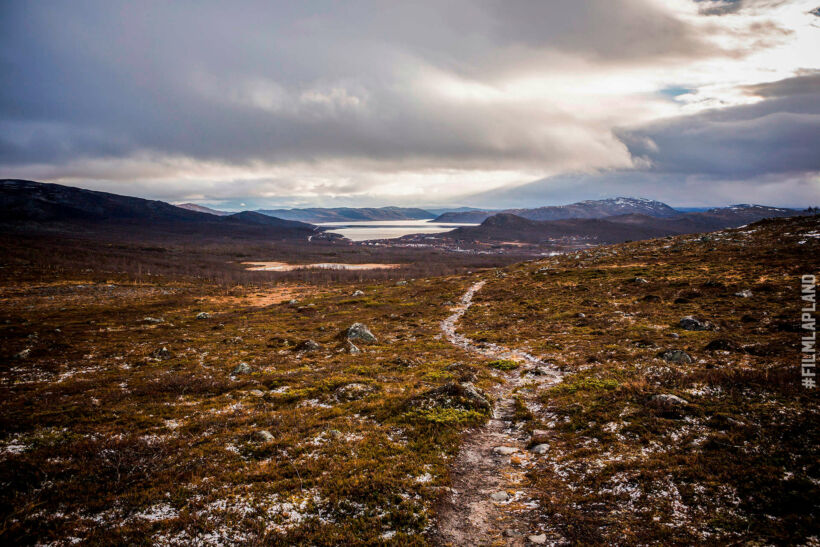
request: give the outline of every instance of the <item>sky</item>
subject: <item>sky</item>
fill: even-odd
[[[752,203],[799,207],[820,204],[820,0],[501,0],[185,2],[45,1],[0,3],[0,177],[38,180],[174,202],[194,202],[231,210],[307,206],[422,206],[531,207],[618,196],[647,197],[683,207]]]

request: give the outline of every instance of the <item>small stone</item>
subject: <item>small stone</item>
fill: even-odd
[[[321,349],[321,345],[312,339],[309,339],[304,341],[297,345],[295,349],[298,351],[308,352],[312,352]]]
[[[682,350],[675,349],[665,351],[659,354],[661,358],[668,362],[675,363],[692,363],[693,361],[692,357],[686,352]]]
[[[361,349],[359,348],[349,340],[347,340],[346,351],[350,354],[359,354],[361,353]]]
[[[749,290],[742,290],[742,291],[735,293],[734,296],[735,296],[743,298],[748,298],[752,297],[753,293]]]
[[[15,354],[14,357],[16,359],[24,359],[28,358],[31,352],[31,348],[26,348]]]
[[[256,389],[255,389],[249,392],[250,395],[256,397],[262,397],[264,396],[264,392],[260,390]]]
[[[658,410],[665,412],[670,412],[678,410],[688,405],[688,401],[672,394],[656,394],[649,399],[649,404]]]
[[[640,277],[635,277],[633,280],[633,282],[640,284],[645,284],[649,281],[644,278]]]
[[[532,431],[531,436],[530,443],[534,445],[546,443],[549,439],[550,435],[550,432],[546,430],[541,430],[537,429]]]
[[[356,340],[366,343],[376,343],[377,339],[368,328],[366,325],[357,322],[350,326],[346,331],[345,335],[346,339],[351,341]]]
[[[538,535],[532,535],[528,536],[528,539],[531,543],[540,545],[545,544],[547,539],[546,534],[540,534]]]
[[[201,312],[196,315],[196,319],[201,320],[208,319],[212,316],[207,312]]]
[[[342,432],[336,429],[332,429],[328,431],[328,433],[332,438],[337,439],[341,438],[343,436]]]
[[[158,318],[147,316],[143,318],[143,322],[156,324],[164,322],[164,318]]]
[[[172,353],[164,346],[157,349],[150,355],[154,358],[162,360],[168,359],[172,357]]]
[[[364,296],[364,292],[361,290],[357,290],[353,292],[351,296],[356,297]]]
[[[586,318],[586,316],[583,312],[579,312],[574,316],[577,318]]]
[[[492,500],[500,502],[506,501],[509,499],[509,495],[504,491],[498,491],[496,492],[495,492],[490,496]]]
[[[395,284],[398,286],[403,286],[407,285],[407,281],[399,281]]]
[[[697,319],[692,316],[686,316],[679,320],[680,327],[686,330],[695,331],[700,331],[713,330],[714,326],[710,322]]]
[[[231,374],[233,376],[242,375],[251,373],[251,368],[249,364],[245,362],[240,362],[233,370]]]
[[[289,305],[294,305],[298,304],[299,301],[296,299],[292,299],[288,301]]]
[[[256,442],[265,443],[270,442],[274,440],[274,436],[270,432],[266,430],[261,430],[254,433],[253,437]]]
[[[498,446],[493,449],[496,454],[505,455],[510,455],[515,453],[519,451],[519,449],[515,447],[505,446]]]
[[[533,453],[542,455],[547,453],[549,449],[549,445],[544,443],[545,444],[539,444],[533,447],[531,450]]]

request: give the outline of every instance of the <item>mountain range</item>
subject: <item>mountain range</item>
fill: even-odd
[[[377,208],[307,208],[258,210],[259,213],[283,219],[314,223],[341,222],[381,221],[416,220],[433,219],[436,215],[428,211],[415,208],[406,208],[389,206]]]
[[[435,222],[472,223],[479,223],[494,215],[501,214],[511,214],[525,219],[541,221],[575,218],[601,218],[625,214],[641,214],[659,218],[669,218],[677,216],[681,213],[662,202],[640,198],[619,197],[610,199],[596,200],[590,200],[559,206],[549,206],[526,209],[509,209],[498,211],[477,210],[458,212],[448,212],[436,217]]]
[[[766,218],[794,216],[802,213],[795,210],[757,205],[741,204],[722,208],[715,208],[704,212],[682,213],[667,217],[659,217],[635,213],[608,216],[604,218],[572,218],[544,221],[533,220],[508,213],[502,213],[491,216],[478,226],[461,227],[442,235],[441,238],[459,242],[520,242],[536,244],[546,244],[568,239],[583,240],[593,243],[613,243],[682,234],[712,231],[740,226]]]
[[[253,212],[241,212],[222,216],[185,209],[164,202],[83,189],[62,185],[14,179],[0,180],[0,224],[12,229],[41,230],[105,234],[115,232],[143,237],[154,234],[187,235],[203,235],[225,237],[244,237],[274,239],[307,239],[322,230],[307,223],[276,218]]]

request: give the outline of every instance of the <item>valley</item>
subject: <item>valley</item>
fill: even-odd
[[[86,542],[171,545],[316,544],[462,544],[468,537],[487,544],[668,543],[799,543],[814,534],[813,500],[817,498],[818,397],[801,387],[795,356],[799,347],[798,276],[818,267],[818,217],[765,220],[743,228],[596,247],[513,264],[410,277],[404,269],[374,272],[246,272],[234,279],[189,275],[156,261],[156,273],[136,275],[131,265],[156,253],[128,248],[128,268],[118,268],[115,246],[104,250],[112,261],[51,267],[33,251],[43,240],[29,239],[24,252],[6,240],[0,273],[2,428],[0,445],[4,542],[21,544]],[[706,330],[688,330],[689,315],[702,322]],[[99,256],[77,243],[76,256]],[[464,259],[457,252],[435,260]],[[194,255],[180,247],[175,258]]]

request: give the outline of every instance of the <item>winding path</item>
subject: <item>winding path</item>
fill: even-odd
[[[491,419],[483,426],[466,432],[460,450],[451,469],[452,488],[440,502],[438,508],[437,540],[444,545],[525,545],[543,539],[537,513],[538,503],[527,487],[526,472],[538,456],[527,450],[529,436],[515,420],[515,396],[519,395],[523,400],[534,399],[536,390],[527,388],[528,383],[547,386],[557,383],[563,376],[554,366],[528,353],[494,344],[478,343],[456,332],[456,325],[472,304],[473,296],[484,286],[485,280],[471,286],[463,296],[451,315],[441,322],[441,331],[450,343],[467,351],[494,359],[508,359],[520,362],[524,366],[507,373],[499,373],[504,381],[491,392],[496,401]]]

